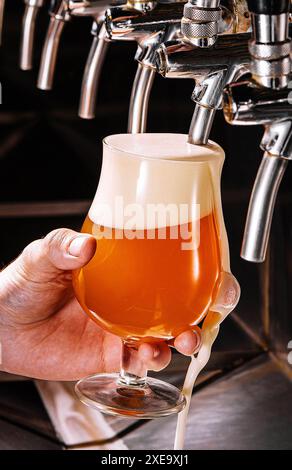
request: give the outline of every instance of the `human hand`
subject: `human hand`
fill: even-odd
[[[48,234],[44,239],[36,240],[26,247],[20,256],[0,273],[0,339],[2,347],[2,363],[0,367],[3,371],[46,380],[76,380],[84,376],[99,372],[110,372],[119,370],[121,351],[121,339],[105,331],[93,322],[83,311],[75,297],[72,285],[72,270],[80,268],[90,261],[96,250],[96,241],[92,236],[78,233],[68,229],[58,229]],[[154,344],[145,343],[140,345],[138,352],[139,358],[143,360],[148,369],[159,370],[167,366],[171,358],[170,344],[163,342]],[[201,343],[200,329],[194,326],[194,332],[187,331],[179,335],[171,344],[182,354],[189,355],[197,351]]]

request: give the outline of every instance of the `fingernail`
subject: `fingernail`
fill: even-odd
[[[78,257],[79,257],[87,240],[91,237],[89,236],[78,236],[72,241],[69,247],[68,252],[71,256]]]

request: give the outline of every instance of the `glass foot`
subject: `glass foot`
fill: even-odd
[[[157,379],[147,378],[147,383],[142,386],[124,385],[119,382],[120,375],[116,374],[97,374],[83,379],[78,382],[75,387],[76,392],[80,400],[85,404],[107,414],[114,415],[120,415],[131,418],[149,419],[167,416],[178,413],[185,407],[186,401],[179,389],[172,385]]]

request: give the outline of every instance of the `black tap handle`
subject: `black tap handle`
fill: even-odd
[[[274,15],[278,15],[284,13],[286,13],[290,11],[290,0],[248,0],[248,7],[250,12],[253,13],[257,14]]]

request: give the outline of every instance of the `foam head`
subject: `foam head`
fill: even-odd
[[[167,225],[182,224],[209,215],[216,206],[215,200],[220,198],[220,174],[224,158],[224,153],[220,146],[210,141],[207,146],[198,146],[187,143],[188,135],[180,134],[158,134],[125,134],[113,135],[105,138],[102,171],[97,191],[88,216],[94,223],[108,227],[123,228],[135,211],[135,229],[151,229]],[[154,205],[157,211],[161,210],[165,214],[161,218],[149,216],[149,207],[155,211]],[[175,222],[175,207],[177,207],[179,220]]]

